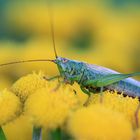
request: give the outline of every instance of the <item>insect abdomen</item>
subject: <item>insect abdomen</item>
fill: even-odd
[[[111,85],[107,87],[108,89],[113,90],[114,89],[118,91],[118,92],[122,92],[126,95],[133,97],[140,97],[140,82],[137,81],[131,78],[127,78],[127,79],[119,81],[118,83],[114,84]]]
[[[122,80],[118,82],[115,84],[110,85],[104,88],[112,90],[117,90],[118,92],[122,92],[127,95],[129,96],[136,97],[140,97],[140,82],[136,80],[135,80],[133,78],[129,78]],[[96,79],[97,78],[101,76],[104,76],[110,74],[117,74],[119,73],[115,71],[101,66],[96,65],[86,64],[88,72],[90,73],[89,77],[92,78]]]

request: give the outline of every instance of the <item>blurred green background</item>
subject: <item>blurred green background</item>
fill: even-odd
[[[52,4],[52,8],[54,15],[54,24],[56,48],[59,56],[67,57],[71,59],[76,59],[81,61],[85,61],[89,63],[100,65],[113,69],[123,73],[128,73],[138,71],[140,71],[140,1],[138,0],[64,0],[49,0]],[[12,0],[14,1],[6,0],[0,0],[0,63],[3,63],[17,60],[38,59],[45,58],[50,59],[54,59],[54,54],[52,42],[52,38],[50,28],[50,18],[48,12],[48,2],[45,0]],[[47,62],[37,63],[20,64],[0,68],[0,89],[8,87],[19,77],[33,71],[43,70],[48,75],[55,75],[58,71],[56,66]]]

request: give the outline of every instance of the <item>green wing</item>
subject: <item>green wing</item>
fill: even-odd
[[[104,76],[96,80],[94,84],[95,86],[100,87],[107,86],[120,81],[121,80],[131,77],[140,75],[140,72],[135,72],[137,73],[125,74],[112,74]]]
[[[102,87],[107,86],[120,81],[121,80],[131,77],[140,75],[140,72],[135,72],[137,73],[125,74],[111,74],[104,76],[103,76],[99,78],[98,79],[85,81],[83,84],[85,86],[89,86]]]

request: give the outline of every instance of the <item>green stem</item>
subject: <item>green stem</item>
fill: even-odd
[[[42,137],[41,128],[35,127],[33,127],[33,131],[32,140],[42,140]]]
[[[62,129],[60,128],[56,128],[58,129],[52,130],[48,133],[48,140],[75,140],[71,137],[73,136],[71,136],[66,132]]]
[[[6,140],[5,134],[4,133],[2,127],[0,127],[0,140]]]
[[[59,128],[56,129],[49,132],[49,140],[61,140],[61,129]]]

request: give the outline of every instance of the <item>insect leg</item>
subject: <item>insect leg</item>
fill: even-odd
[[[76,81],[79,81],[80,80],[82,75],[80,74],[76,75],[67,75],[65,79],[65,82],[71,84],[72,84]]]
[[[96,84],[94,83],[98,81],[96,80],[86,80],[88,81],[84,81],[83,84],[85,86],[92,86]]]
[[[102,104],[103,100],[103,87],[101,87],[100,90],[100,101]]]
[[[87,106],[89,102],[90,96],[91,95],[89,91],[84,88],[86,87],[80,86],[81,90],[86,94],[88,95],[88,97],[86,101],[86,102],[82,105]]]
[[[73,75],[75,76],[71,76],[68,78],[72,81],[75,81],[79,80],[80,76],[81,75]]]
[[[52,91],[57,91],[61,85],[61,84],[65,84],[65,83],[64,79],[63,81],[59,81],[57,85],[56,86]]]
[[[90,96],[90,92],[89,91],[84,88],[86,87],[80,86],[81,90],[86,94],[89,96]]]
[[[83,78],[84,73],[85,69],[81,69],[81,73],[80,74],[72,75],[66,75],[67,80],[66,78],[66,80],[70,81],[70,84],[74,84],[72,83],[77,82],[80,84]]]
[[[96,84],[98,80],[98,79],[94,80],[89,80],[85,82],[84,81],[84,86],[93,86],[98,87]],[[100,87],[100,101],[102,104],[103,98],[103,87],[104,86]]]
[[[97,89],[92,87],[88,87],[89,92],[96,93],[97,93]]]
[[[62,77],[59,75],[55,75],[57,76],[54,76],[50,78],[48,78],[44,76],[43,78],[48,81],[51,81],[56,79],[57,77],[59,81],[59,77]],[[57,85],[52,91],[56,91],[60,86],[62,82],[60,80]]]
[[[43,78],[48,81],[50,81],[60,77],[60,75],[55,75],[57,76],[54,76],[50,78],[48,78],[44,76]]]

